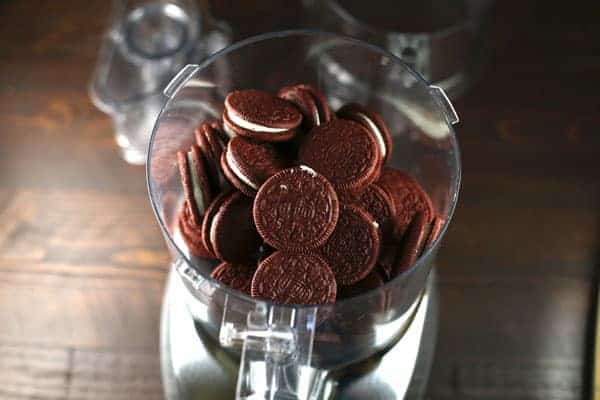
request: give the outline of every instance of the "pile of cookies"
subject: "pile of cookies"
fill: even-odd
[[[282,88],[276,95],[257,90],[240,90],[229,93],[225,99],[222,121],[203,122],[195,131],[195,142],[187,152],[178,152],[178,162],[185,199],[178,221],[179,230],[191,253],[200,258],[221,260],[211,274],[214,279],[254,297],[269,299],[282,304],[325,304],[375,288],[410,268],[438,234],[443,221],[435,215],[431,200],[416,180],[405,173],[384,165],[392,153],[392,138],[388,127],[378,113],[357,104],[347,104],[334,113],[330,108],[324,95],[309,85],[301,84]]]

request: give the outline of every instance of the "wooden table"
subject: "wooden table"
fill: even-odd
[[[429,388],[430,399],[579,399],[588,393],[596,272],[599,263],[600,213],[600,107],[599,8],[597,3],[552,6],[547,3],[498,2],[491,36],[493,55],[483,78],[455,104],[463,120],[458,130],[463,156],[464,174],[459,206],[440,255],[441,319],[437,352]],[[108,2],[64,0],[44,2],[5,0],[0,5],[0,399],[162,399],[158,357],[158,322],[168,257],[147,199],[143,168],[125,165],[118,156],[109,119],[91,105],[86,90],[108,11]],[[286,7],[283,18],[256,27],[248,22],[249,5],[230,11],[229,17],[242,35],[294,25],[299,5]],[[273,0],[256,3],[260,13],[267,13],[277,3]],[[224,16],[238,3],[223,0],[217,8]]]

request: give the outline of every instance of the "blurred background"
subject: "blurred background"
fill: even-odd
[[[580,399],[592,396],[598,267],[600,263],[600,98],[600,4],[596,1],[555,2],[525,1],[405,2],[401,1],[345,2],[346,8],[365,17],[370,24],[358,23],[326,1],[212,1],[200,4],[213,15],[202,32],[209,38],[195,56],[202,57],[230,42],[262,32],[299,27],[316,27],[348,33],[389,48],[450,94],[462,122],[456,128],[462,152],[463,178],[458,208],[439,255],[440,315],[437,349],[426,395],[432,399]],[[147,198],[144,168],[135,164],[144,159],[129,150],[132,140],[118,137],[123,109],[105,99],[123,100],[123,85],[107,89],[101,64],[109,59],[110,27],[116,16],[112,2],[0,0],[0,341],[0,399],[162,399],[158,342],[161,299],[170,260]],[[381,30],[395,30],[400,23],[409,35],[382,35]],[[174,73],[162,65],[149,76]],[[143,95],[162,89],[162,77],[155,88],[144,87]],[[138,122],[145,119],[145,111],[135,114]],[[439,34],[418,35],[423,29]]]

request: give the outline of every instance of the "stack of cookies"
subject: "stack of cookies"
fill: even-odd
[[[357,104],[347,104],[334,113],[322,93],[308,85],[300,84],[282,88],[276,95],[257,90],[242,90],[229,93],[225,99],[222,121],[206,121],[195,130],[195,142],[187,152],[180,151],[177,156],[185,200],[178,219],[179,230],[190,252],[200,258],[220,261],[211,274],[214,279],[254,297],[271,300],[281,304],[323,304],[371,290],[409,269],[437,236],[443,223],[435,214],[430,198],[415,179],[403,172],[386,166],[392,152],[392,137],[384,120],[374,111]]]

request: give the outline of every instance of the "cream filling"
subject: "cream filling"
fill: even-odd
[[[259,188],[247,178],[237,166],[232,157],[230,151],[226,151],[226,156],[225,154],[227,164],[233,173],[245,184],[255,190]]]
[[[224,120],[223,125],[225,133],[230,137],[228,138],[233,138],[237,135],[229,126],[229,124],[225,121]]]
[[[320,124],[320,117],[318,109],[318,106],[317,108],[317,112],[314,114],[316,126],[319,126]]]
[[[361,118],[369,127],[372,131],[380,148],[383,157],[386,157],[387,150],[383,135],[380,129],[376,125],[369,117],[362,113],[358,112],[357,114],[359,118]]]
[[[315,170],[305,165],[300,165],[299,168],[304,171],[308,173],[312,176],[314,177],[318,175],[317,174]]]
[[[192,184],[192,188],[194,200],[197,208],[200,213],[204,213],[205,206],[203,196],[201,189],[201,183],[199,177],[197,173],[197,166],[191,151],[187,153],[188,166],[189,165]]]
[[[282,128],[274,128],[261,125],[250,122],[245,120],[230,110],[228,110],[228,115],[231,121],[238,126],[244,129],[249,130],[255,132],[276,133],[280,133],[288,131],[288,129]]]

